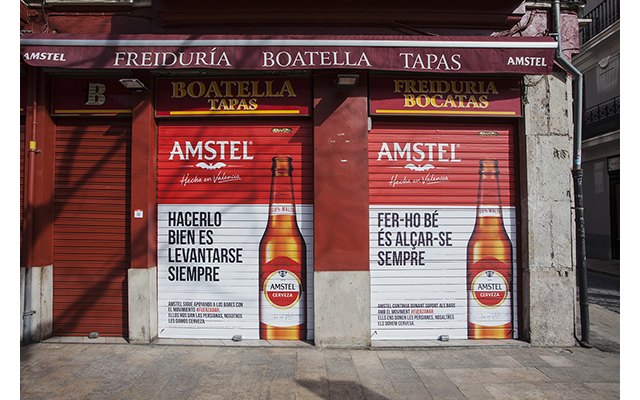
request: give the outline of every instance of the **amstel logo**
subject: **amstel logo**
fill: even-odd
[[[493,270],[484,270],[476,275],[473,280],[471,289],[473,297],[480,305],[487,307],[497,307],[504,303],[509,293],[508,283],[505,277],[497,271]]]
[[[297,275],[289,271],[281,269],[273,272],[265,279],[263,290],[267,299],[271,305],[277,308],[284,309],[292,307],[300,300],[300,293],[301,283]]]

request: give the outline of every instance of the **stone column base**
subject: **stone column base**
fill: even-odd
[[[20,288],[21,334],[20,333],[21,341],[26,343],[39,342],[52,336],[53,332],[53,266],[50,265],[42,267],[32,267],[28,268],[22,267],[20,271],[20,276],[21,284]],[[25,299],[28,304],[29,309],[25,311]],[[29,299],[24,298],[28,293]],[[24,321],[28,321],[26,327]]]
[[[157,294],[157,267],[150,268],[130,268],[128,271],[128,302],[129,342],[135,344],[147,344],[157,339],[158,335]]]
[[[343,271],[339,272],[314,272],[314,304],[315,344],[320,347],[364,348],[370,346],[370,275],[368,271]]]

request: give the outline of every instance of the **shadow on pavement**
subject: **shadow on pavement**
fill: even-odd
[[[352,381],[319,380],[301,379],[296,379],[296,383],[300,386],[305,388],[318,397],[324,399],[343,399],[391,400],[391,399],[363,386],[362,384]]]
[[[590,323],[590,344],[602,351],[620,353],[620,314],[617,313],[595,304],[589,304]]]

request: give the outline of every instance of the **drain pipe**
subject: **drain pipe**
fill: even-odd
[[[573,85],[575,90],[574,105],[574,158],[572,171],[574,190],[576,236],[576,250],[581,326],[581,336],[580,345],[584,347],[590,347],[589,307],[588,296],[586,248],[583,191],[583,171],[581,165],[582,120],[583,116],[583,74],[565,58],[562,52],[561,17],[560,0],[553,0],[553,29],[557,38],[556,59],[574,78]]]
[[[26,171],[27,177],[26,194],[27,204],[25,208],[25,214],[23,224],[26,224],[26,231],[23,237],[23,247],[31,248],[33,232],[33,209],[35,156],[38,152],[36,145],[37,115],[37,102],[34,95],[32,106],[32,122],[31,137],[29,141],[29,149],[27,153],[29,162]],[[32,332],[31,328],[32,322],[32,315],[36,313],[32,308],[32,270],[31,261],[27,254],[22,254],[26,262],[25,269],[24,303],[23,316],[23,344],[30,344],[32,340]],[[29,83],[31,87],[35,88],[36,79],[30,79]]]

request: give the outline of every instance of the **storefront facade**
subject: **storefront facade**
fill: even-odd
[[[25,172],[39,189],[25,196],[27,244],[24,254],[24,285],[31,297],[27,308],[38,309],[27,325],[31,341],[53,336],[121,336],[133,343],[149,343],[158,338],[309,340],[320,346],[361,347],[398,340],[515,339],[542,345],[574,344],[575,286],[571,201],[571,84],[565,73],[554,66],[556,42],[549,37],[407,36],[352,36],[76,35],[23,35],[21,49],[26,71]]]

